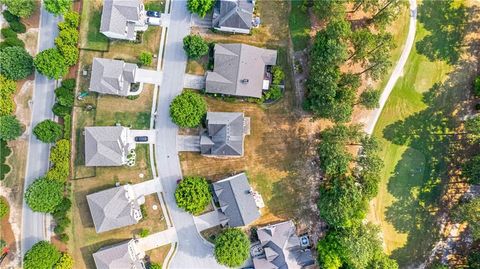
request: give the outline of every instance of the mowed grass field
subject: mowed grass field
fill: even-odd
[[[469,66],[474,64],[469,59],[460,57],[463,33],[468,30],[467,21],[469,8],[461,9],[461,1],[423,1],[419,6],[419,21],[417,28],[416,45],[412,51],[404,71],[404,75],[397,83],[389,99],[375,128],[374,135],[380,138],[382,151],[381,156],[385,164],[382,175],[378,197],[372,202],[368,219],[380,225],[383,234],[386,250],[403,267],[419,262],[431,249],[438,234],[438,226],[435,221],[448,163],[448,135],[458,123],[454,116],[470,82],[468,78]]]

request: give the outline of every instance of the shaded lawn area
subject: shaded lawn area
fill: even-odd
[[[473,63],[463,60],[453,66],[448,64],[451,55],[445,55],[435,61],[428,55],[424,55],[418,49],[413,49],[405,68],[404,75],[397,83],[389,99],[375,128],[374,135],[380,138],[382,151],[381,156],[385,164],[382,174],[379,193],[375,200],[368,220],[380,223],[387,251],[403,267],[421,262],[430,250],[438,236],[438,226],[435,221],[447,172],[449,139],[448,135],[457,124],[453,114],[458,112],[464,89],[471,83],[468,79]],[[447,17],[451,15],[445,7],[450,5],[449,1],[425,1],[419,7],[419,13],[427,13],[432,16]],[[431,32],[427,31],[421,19],[417,28],[416,47],[437,32],[430,28]],[[443,45],[449,47],[456,47],[458,39],[444,39],[455,43]]]
[[[209,59],[208,55],[207,55],[195,60],[190,58],[187,62],[186,71],[186,73],[190,74],[199,75],[204,75],[208,69]]]
[[[100,33],[99,28],[100,30],[101,14],[103,0],[90,0],[88,1],[83,1],[80,30],[81,38],[80,48],[85,49],[104,51],[108,51],[109,40],[106,36]]]
[[[295,0],[291,0],[291,9],[289,19],[289,25],[291,38],[293,43],[294,51],[299,51],[304,49],[308,46],[310,41],[310,37],[311,23],[309,17],[308,12],[302,10],[303,1]]]

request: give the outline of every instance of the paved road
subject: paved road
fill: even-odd
[[[388,98],[394,87],[399,77],[403,74],[403,70],[406,63],[409,55],[414,44],[416,31],[417,15],[417,5],[416,0],[409,0],[410,6],[410,13],[411,13],[409,25],[409,30],[405,44],[401,56],[394,69],[384,90],[383,91],[379,101],[379,108],[375,109],[369,116],[364,123],[365,125],[365,133],[372,134],[375,126],[379,118]]]
[[[31,128],[43,120],[54,118],[51,109],[54,103],[54,95],[55,81],[47,79],[45,76],[35,73],[35,87],[32,98],[33,103],[32,116],[32,123],[28,130],[31,134]],[[46,223],[47,219],[45,214],[35,213],[24,202],[22,213],[22,242],[21,244],[22,256],[38,241],[46,239]],[[41,142],[32,134],[29,138],[29,142],[25,183],[25,189],[37,178],[44,175],[48,169],[49,161],[49,145]],[[58,33],[57,24],[61,18],[55,17],[42,8],[39,37],[39,51],[49,48],[54,47],[54,39]]]
[[[177,180],[182,177],[182,174],[177,149],[176,142],[178,127],[171,122],[168,111],[169,105],[175,96],[181,93],[183,85],[187,58],[183,49],[182,40],[190,31],[190,15],[186,8],[186,1],[172,1],[171,5],[170,24],[168,29],[165,47],[163,71],[163,78],[158,98],[157,107],[156,127],[157,131],[156,158],[159,175],[163,185],[166,202],[175,228],[177,232],[178,242],[176,253],[170,264],[170,268],[207,268],[212,269],[217,268],[221,268],[214,259],[212,246],[208,244],[201,238],[196,229],[194,221],[192,216],[176,206],[174,195]]]

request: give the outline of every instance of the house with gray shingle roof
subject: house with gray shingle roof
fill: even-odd
[[[129,151],[135,148],[135,143],[130,143],[129,135],[130,129],[122,126],[93,126],[91,127],[85,127],[85,166],[121,166],[127,163],[127,156]]]
[[[237,227],[246,226],[256,220],[260,217],[260,213],[254,198],[253,193],[245,173],[242,173],[219,181],[212,184],[214,192],[214,200],[220,205],[219,212],[220,222],[222,226]]]
[[[214,48],[214,70],[206,73],[206,92],[211,93],[215,93],[238,96],[262,98],[262,90],[267,90],[269,86],[268,70],[276,63],[278,51],[260,48],[244,44],[216,44]]]
[[[96,231],[98,233],[104,232],[131,225],[137,224],[142,217],[142,214],[139,206],[144,203],[144,196],[137,196],[132,185],[126,185],[112,188],[91,194],[87,195],[87,202],[89,206]]]
[[[299,269],[308,267],[314,265],[315,261],[310,249],[303,247],[299,238],[296,233],[296,228],[292,220],[260,228],[257,230],[257,234],[262,248],[263,248],[263,254],[253,258],[254,269],[272,269],[276,268],[289,269]]]
[[[212,20],[212,27],[217,30],[226,32],[237,33],[249,34],[251,29],[253,26],[253,14],[255,3],[253,0],[219,0],[215,2],[214,10]]]
[[[90,81],[89,90],[103,94],[117,95],[122,96],[135,95],[140,93],[139,89],[131,86],[137,82],[135,78],[138,67],[136,64],[129,63],[119,60],[97,58],[93,58],[92,73]]]
[[[138,0],[105,0],[103,4],[102,15],[101,19],[100,32],[106,36],[113,39],[136,40],[136,33],[139,31],[146,31],[148,27],[144,6],[142,1]]]
[[[250,118],[244,116],[244,114],[239,112],[207,112],[206,123],[207,128],[200,137],[200,150],[202,155],[220,157],[241,157],[244,153],[244,141],[245,135],[248,135],[250,131]]]
[[[145,256],[145,252],[138,248],[136,240],[133,239],[114,245],[102,248],[98,251],[93,254],[94,261],[97,269],[144,269],[146,268],[143,260]]]

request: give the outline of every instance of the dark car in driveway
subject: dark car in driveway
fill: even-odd
[[[160,12],[156,11],[147,11],[146,14],[148,17],[155,17],[160,18]]]
[[[148,136],[137,136],[134,138],[135,142],[148,142]]]

